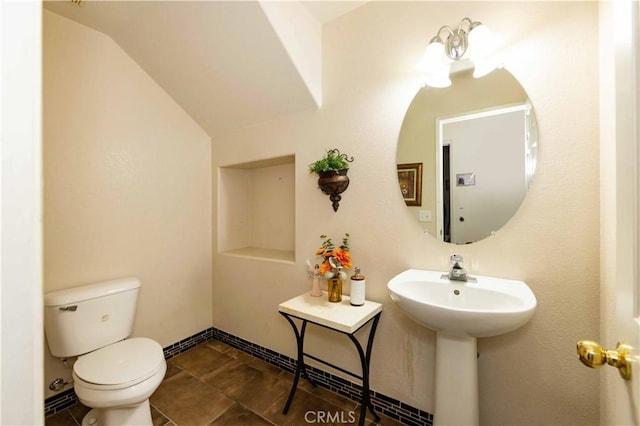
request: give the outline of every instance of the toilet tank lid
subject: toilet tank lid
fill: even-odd
[[[141,283],[139,279],[134,277],[128,277],[92,284],[51,292],[44,295],[44,306],[60,306],[92,299],[104,296],[133,290],[141,287]]]

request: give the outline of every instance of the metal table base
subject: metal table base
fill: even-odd
[[[298,383],[301,375],[314,386],[316,386],[312,379],[308,376],[304,362],[305,356],[314,360],[358,379],[362,379],[362,394],[360,414],[358,423],[360,426],[364,425],[367,407],[374,416],[377,422],[380,420],[371,403],[370,392],[369,374],[372,346],[381,312],[379,312],[353,332],[345,332],[329,326],[325,325],[287,313],[280,311],[279,313],[285,317],[293,329],[295,335],[297,346],[297,354],[296,369],[291,389],[282,413],[287,414],[296,392]],[[362,374],[358,375],[343,368],[328,362],[310,354],[304,352],[304,342],[306,329],[308,323],[314,324],[319,326],[348,336],[355,346],[358,352],[361,364]],[[370,322],[373,322],[369,334],[365,350],[359,342],[354,334]],[[292,318],[296,318],[302,321],[300,329]]]

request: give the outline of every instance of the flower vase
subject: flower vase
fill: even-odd
[[[336,274],[336,275],[328,280],[328,302],[342,302],[342,280],[340,274]]]
[[[310,295],[314,297],[318,297],[323,295],[319,281],[318,277],[314,277]]]

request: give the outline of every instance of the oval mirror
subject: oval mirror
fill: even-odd
[[[499,69],[480,79],[473,78],[471,69],[451,75],[452,86],[442,89],[426,87],[420,89],[407,110],[400,133],[397,151],[398,180],[404,201],[411,213],[424,229],[442,241],[457,244],[473,243],[492,235],[510,219],[520,206],[530,186],[535,171],[538,146],[537,129],[532,105],[525,91],[516,79],[506,69]]]

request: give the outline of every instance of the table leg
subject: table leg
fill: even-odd
[[[297,354],[296,369],[291,389],[287,400],[282,412],[283,414],[287,414],[294,397],[301,374],[306,379],[313,385],[315,385],[308,375],[304,363],[304,350],[303,350],[305,331],[306,331],[307,321],[303,320],[300,331],[299,332],[294,321],[287,315],[281,312],[281,313],[288,321],[292,327],[296,338],[297,348]]]
[[[380,317],[380,312],[374,318],[371,329],[369,335],[367,345],[366,355],[367,365],[367,389],[368,397],[367,395],[368,407],[369,409],[374,416],[378,422],[380,418],[374,410],[373,404],[371,402],[369,384],[369,369],[371,357],[373,342]]]
[[[363,426],[366,415],[367,407],[378,422],[380,418],[374,410],[371,401],[370,395],[369,372],[369,368],[373,341],[379,318],[378,314],[374,319],[369,335],[367,344],[366,355],[358,341],[353,334],[349,334],[348,336],[354,344],[359,354],[362,368],[362,396],[361,409],[359,421],[359,426]]]

